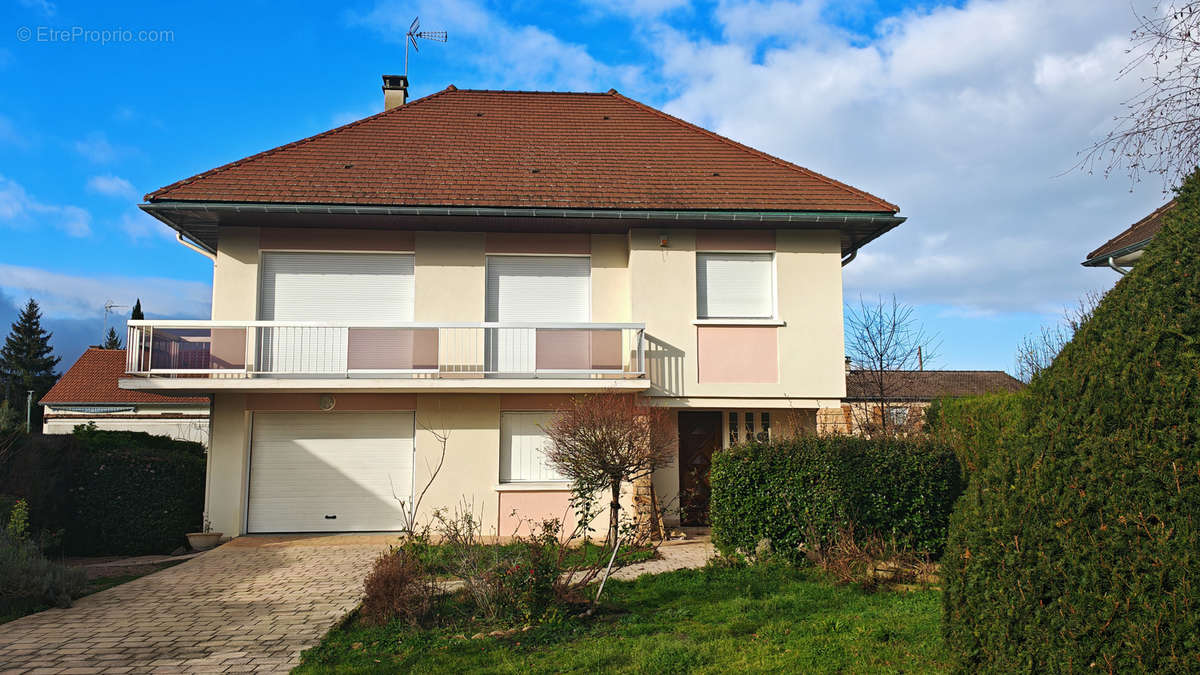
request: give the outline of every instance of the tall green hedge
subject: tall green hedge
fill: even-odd
[[[778,553],[798,560],[798,546],[811,530],[823,538],[831,535],[844,525],[853,524],[856,532],[881,534],[917,550],[940,553],[944,545],[947,520],[954,501],[962,489],[958,461],[947,447],[922,440],[814,436],[738,446],[714,455],[710,478],[712,488],[710,512],[714,545],[724,554],[753,551],[760,540],[768,537]]]
[[[1028,429],[1006,440],[971,481],[954,514],[943,566],[946,643],[958,653],[962,671],[1026,672],[1200,672],[1200,396],[1200,180],[1193,175],[1178,192],[1178,204],[1134,270],[1120,280],[1053,363],[1030,384]]]
[[[202,518],[205,471],[204,448],[200,444],[137,432],[90,431],[68,435],[39,435],[25,438],[0,472],[0,494],[27,499],[33,527],[60,540],[62,552],[71,555],[105,555],[167,553],[186,543],[183,534],[199,530]]]
[[[1019,435],[1023,432],[1028,413],[1026,408],[1028,396],[1025,391],[996,393],[967,397],[946,398],[935,400],[926,413],[926,424],[930,434],[953,450],[961,462],[964,472],[968,476],[980,470],[994,453],[1002,439]]]

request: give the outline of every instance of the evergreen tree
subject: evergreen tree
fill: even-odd
[[[53,334],[42,329],[41,313],[37,303],[31,298],[12,327],[0,352],[0,375],[4,382],[5,398],[15,406],[24,404],[27,391],[32,389],[35,402],[51,388],[57,379],[55,369],[61,359],[53,355],[50,340]]]
[[[113,327],[110,327],[101,346],[102,349],[122,349],[122,346],[120,338]]]
[[[135,303],[132,309],[130,319],[133,320],[144,320],[144,317],[140,301],[140,298],[138,298]]]

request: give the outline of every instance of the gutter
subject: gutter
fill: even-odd
[[[1081,263],[1082,266],[1086,266],[1099,267],[1108,265],[1108,259],[1114,259],[1121,258],[1139,251],[1143,249],[1152,241],[1152,237],[1116,250],[1112,252],[1088,259]]]

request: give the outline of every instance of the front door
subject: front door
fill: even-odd
[[[709,506],[710,494],[709,473],[713,453],[721,447],[722,417],[719,411],[707,411],[701,412],[681,411],[678,419],[681,523],[686,526],[707,526],[709,522]]]

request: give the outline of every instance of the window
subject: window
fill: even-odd
[[[772,253],[696,253],[697,277],[697,314],[700,319],[725,318],[770,319],[775,317],[774,262]]]
[[[907,407],[895,406],[887,407],[886,413],[888,416],[888,424],[894,427],[902,427],[906,425],[908,418],[909,409]]]
[[[728,442],[726,447],[731,447],[741,442],[749,442],[754,441],[767,442],[771,439],[770,424],[770,412],[744,412],[728,411],[727,416],[727,432]]]
[[[545,461],[545,452],[549,445],[549,441],[543,429],[551,420],[554,412],[503,412],[501,416],[500,483],[566,481]]]

